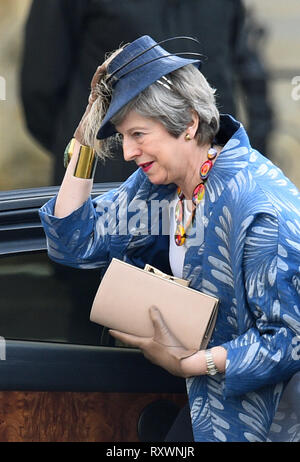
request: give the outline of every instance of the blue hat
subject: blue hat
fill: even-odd
[[[124,48],[110,63],[107,70],[109,75],[108,80],[111,80],[112,88],[112,98],[107,112],[102,122],[97,135],[97,139],[104,139],[116,133],[115,127],[110,121],[112,117],[116,115],[118,111],[145,89],[162,77],[180,68],[189,64],[193,64],[200,68],[201,60],[197,59],[188,59],[177,56],[180,54],[199,54],[197,53],[185,53],[171,54],[164,49],[156,42],[149,36],[142,36]],[[192,39],[189,37],[174,37],[177,38],[187,38]],[[168,39],[162,42],[164,42],[173,39]]]

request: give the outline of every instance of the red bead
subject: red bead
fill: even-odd
[[[193,204],[197,207],[203,198],[204,197],[205,189],[205,185],[202,183],[201,183],[197,185],[193,192],[192,200]]]
[[[184,244],[186,237],[186,235],[184,227],[182,225],[178,225],[176,229],[175,236],[175,242],[177,246],[181,246]]]
[[[206,160],[202,165],[200,171],[200,176],[203,180],[207,178],[209,174],[211,167],[212,169],[213,164],[211,160]]]

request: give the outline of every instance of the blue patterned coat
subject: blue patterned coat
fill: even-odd
[[[266,441],[275,413],[286,383],[300,368],[300,196],[296,188],[278,168],[251,147],[244,127],[229,116],[222,116],[219,140],[225,145],[212,170],[206,185],[203,222],[204,238],[197,241],[190,239],[184,262],[184,278],[189,279],[191,287],[220,298],[218,320],[209,346],[222,345],[227,349],[226,372],[212,377],[199,376],[186,379],[195,441]],[[141,267],[148,262],[168,272],[168,236],[156,226],[163,224],[163,212],[160,208],[155,215],[149,212],[149,202],[168,200],[173,197],[175,186],[153,186],[142,171],[138,170],[118,190],[114,190],[94,200],[90,199],[68,217],[60,219],[53,216],[54,198],[39,211],[47,236],[49,257],[62,264],[85,268],[106,267],[112,256]],[[136,203],[140,206],[138,220]]]

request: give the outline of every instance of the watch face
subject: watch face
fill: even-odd
[[[216,375],[218,371],[214,368],[210,368],[208,371],[208,374],[211,375]]]

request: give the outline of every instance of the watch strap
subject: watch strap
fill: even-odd
[[[212,376],[217,374],[219,372],[214,362],[211,350],[205,350],[206,363],[207,369],[207,375],[208,375]]]

